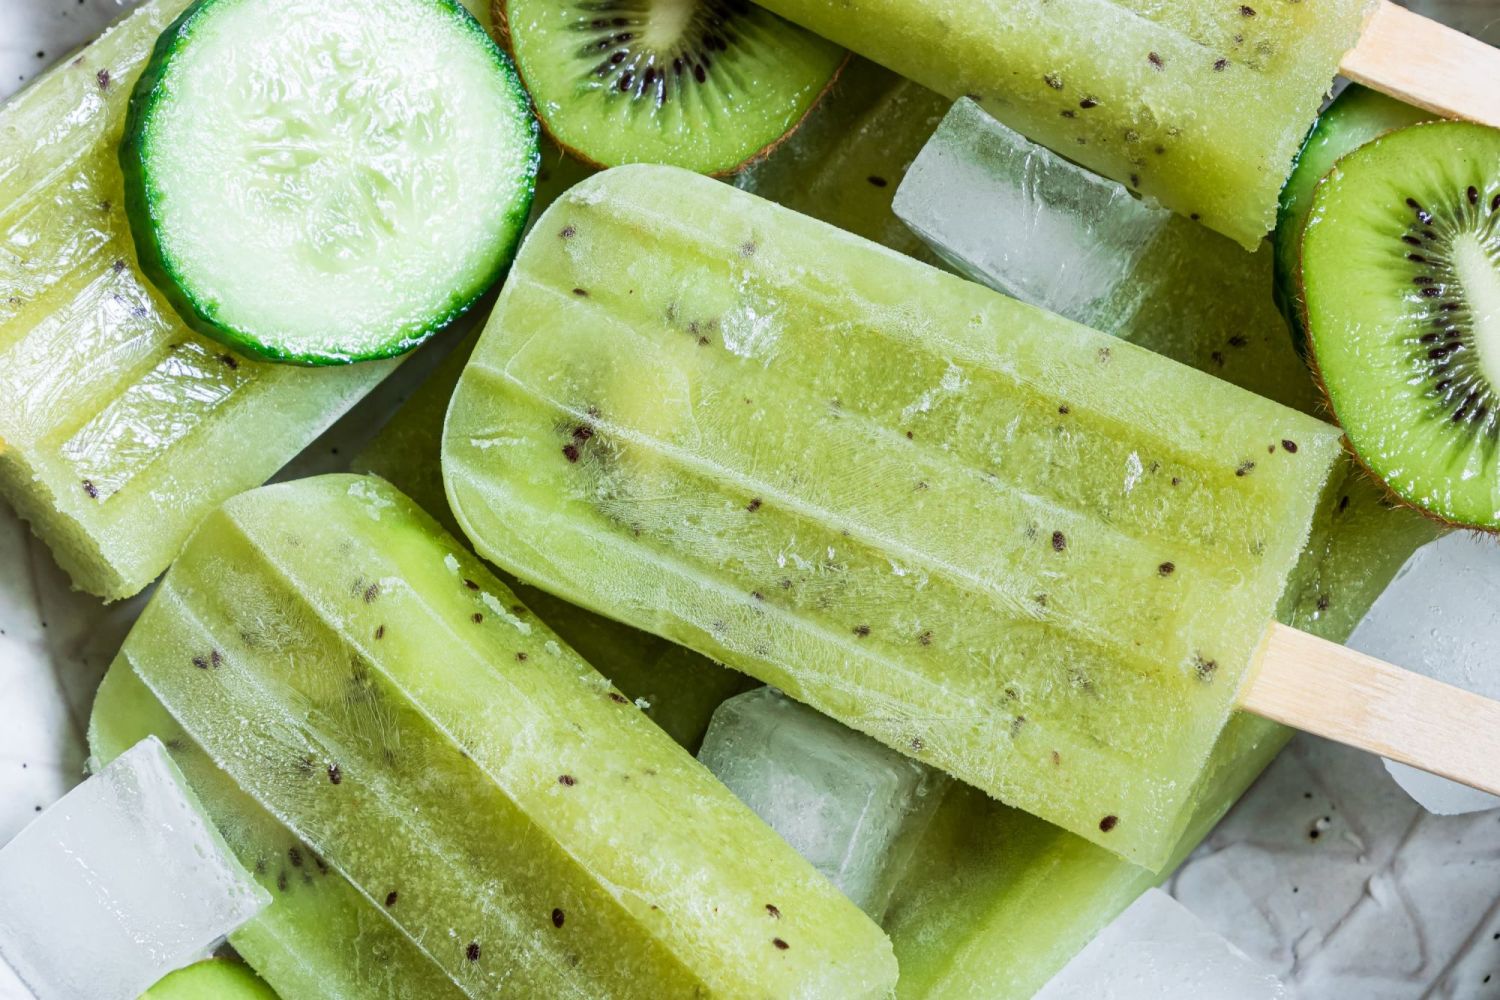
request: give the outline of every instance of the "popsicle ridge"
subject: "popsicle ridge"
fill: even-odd
[[[1258,446],[1227,454],[1214,447],[1193,414],[1167,420],[1152,404],[1149,380],[1138,394],[1118,394],[1105,403],[1066,401],[1099,388],[1117,388],[1122,377],[1101,371],[1116,361],[1112,342],[1096,343],[1093,332],[1054,317],[1054,333],[1062,355],[1079,349],[1080,330],[1094,352],[1091,364],[1071,367],[1057,361],[1065,376],[1034,365],[1028,371],[1013,365],[995,348],[1004,346],[1003,335],[988,346],[948,337],[942,327],[908,315],[889,316],[886,328],[836,320],[827,296],[816,294],[816,279],[789,284],[777,276],[782,262],[768,262],[731,280],[756,285],[752,294],[812,313],[837,334],[824,351],[804,354],[807,364],[819,366],[813,377],[833,382],[858,365],[859,356],[896,340],[909,359],[903,390],[926,386],[914,398],[905,390],[900,408],[889,404],[888,385],[875,379],[852,379],[838,398],[813,401],[798,419],[817,421],[830,409],[862,433],[845,435],[851,442],[904,436],[901,428],[923,427],[898,445],[931,455],[933,440],[942,442],[941,453],[987,481],[1034,503],[1056,502],[1105,506],[1108,516],[1128,518],[1128,529],[1143,533],[1163,528],[1162,511],[1139,498],[1153,487],[1187,506],[1196,521],[1206,521],[1227,502],[1236,505],[1208,531],[1187,540],[1205,552],[1227,557],[1255,543],[1265,517],[1259,512],[1276,489],[1251,472],[1266,460]],[[1034,463],[1049,463],[1049,456],[1010,451],[1017,441],[997,441],[990,427],[999,426],[1014,436],[1020,424],[1055,426],[1060,434],[1081,423],[1109,443],[1099,446],[1120,471],[1118,482],[1091,483],[1068,479],[1045,479],[1029,491],[1017,485]],[[532,281],[527,294],[549,295],[621,337],[637,337],[636,329],[660,322],[633,294],[594,288],[586,298],[564,288]],[[678,325],[701,341],[719,339],[732,354],[746,351],[741,335],[721,320],[690,319]],[[990,400],[982,417],[939,403],[979,382],[1017,398]],[[1002,297],[984,303],[969,322],[1000,324],[1020,322],[1035,311]],[[669,253],[668,243],[709,252],[707,243],[689,243],[687,230],[641,244],[640,251]],[[865,475],[874,484],[883,479],[867,465],[851,459],[826,470],[841,480]],[[1155,430],[1153,468],[1146,469],[1135,443],[1142,427]],[[1178,442],[1169,437],[1182,422],[1197,432]],[[881,302],[867,300],[861,303],[874,317],[886,310]],[[1194,465],[1218,465],[1217,474],[1195,474]],[[753,348],[770,356],[779,345],[764,343]],[[787,338],[786,347],[797,352],[810,346]],[[1007,446],[1003,462],[996,455],[997,445]],[[786,266],[796,274],[803,265],[795,261]],[[755,375],[737,374],[736,384]],[[1128,503],[1114,498],[1123,491]]]

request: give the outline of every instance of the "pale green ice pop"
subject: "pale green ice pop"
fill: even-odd
[[[243,861],[274,886],[271,909],[234,938],[236,945],[268,983],[290,996],[309,995],[309,979],[330,981],[320,996],[437,996],[658,997],[666,996],[883,997],[895,986],[895,964],[885,935],[611,685],[565,646],[478,562],[397,491],[373,477],[333,476],[255,490],[232,500],[202,523],[148,605],[106,682],[91,734],[96,751],[106,754],[139,719],[156,713],[207,808]]]
[[[454,397],[444,436],[444,470],[453,511],[482,554],[556,595],[675,640],[758,677],[845,723],[1147,866],[1161,865],[1186,820],[1182,815],[1304,540],[1321,489],[1339,449],[1337,431],[1320,422],[748,195],[668,168],[632,167],[595,176],[559,199],[534,229]]]
[[[1245,0],[979,0],[765,0],[764,6],[953,99],[970,95],[1003,122],[1044,145],[1252,248],[1272,228],[1280,189],[1344,54],[1354,46],[1375,4],[1370,0]]]
[[[123,187],[117,149],[132,88],[163,29],[189,5],[189,0],[146,0],[95,42],[45,74],[0,109],[0,365],[0,493],[29,522],[79,588],[113,601],[137,593],[163,571],[197,522],[222,500],[266,480],[395,369],[395,360],[316,371],[256,362],[190,331],[140,273],[123,202]],[[487,24],[485,0],[468,0]]]
[[[974,788],[958,786],[949,794],[920,844],[883,925],[891,936],[901,970],[899,1000],[1026,1000],[1088,940],[1161,876],[1132,864],[1075,835],[990,799]],[[1224,237],[1174,216],[1140,261],[1148,291],[1121,336],[1308,413],[1317,406],[1314,386],[1271,299],[1271,248],[1250,255]],[[891,201],[910,164],[949,108],[950,101],[856,58],[844,71],[837,90],[786,146],[749,176],[750,190],[913,256],[928,250],[893,214]],[[1329,495],[1278,608],[1278,620],[1332,641],[1343,641],[1411,552],[1440,533],[1436,524],[1412,511],[1389,506],[1369,480],[1350,469],[1340,490]],[[1167,866],[1186,856],[1283,746],[1291,732],[1243,711],[1230,719],[1210,757],[1207,774],[1197,791],[1194,813]],[[790,151],[796,163],[780,161]]]

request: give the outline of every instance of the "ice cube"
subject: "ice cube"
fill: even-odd
[[[958,100],[911,166],[896,194],[894,211],[943,258],[971,279],[1105,332],[1118,334],[1129,322],[1146,290],[1129,279],[1144,250],[1170,218],[1168,210],[1136,200],[1126,188],[1081,168],[998,123],[970,99]]]
[[[40,1000],[133,1000],[169,972],[205,956],[222,939],[257,914],[271,899],[239,864],[215,829],[205,820],[194,796],[160,742],[148,737],[56,803],[0,850],[0,953]]]
[[[1037,993],[1035,1000],[1169,1000],[1271,1000],[1290,996],[1284,984],[1160,889],[1150,889],[1102,931]]]
[[[1347,642],[1350,647],[1414,671],[1491,698],[1500,698],[1500,547],[1489,537],[1456,532],[1420,548],[1406,563],[1359,624]],[[1475,812],[1500,807],[1499,798],[1393,761],[1385,761],[1386,768],[1408,794],[1430,812],[1445,815]]]
[[[714,714],[698,757],[723,783],[816,868],[875,920],[882,918],[891,893],[950,778],[766,687],[726,700]]]

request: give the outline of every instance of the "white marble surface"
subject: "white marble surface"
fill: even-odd
[[[1419,997],[1500,998],[1500,811],[1453,817],[1428,816],[1395,786],[1378,760],[1310,738],[1299,738],[1171,881],[1170,891],[1211,926],[1289,984],[1303,998],[1394,1000]],[[69,590],[66,579],[10,511],[0,508],[0,843],[82,778],[86,753],[84,737],[93,690],[140,606],[140,599],[108,607]],[[128,4],[110,0],[0,0],[0,97],[7,95],[63,54],[85,42]],[[289,475],[338,469],[431,359],[419,357],[298,459]],[[0,967],[0,999],[26,996]],[[1491,3],[1500,22],[1500,0],[1462,0],[1465,16]]]

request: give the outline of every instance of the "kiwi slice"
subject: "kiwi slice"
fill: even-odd
[[[1286,319],[1299,353],[1306,353],[1305,332],[1302,326],[1299,279],[1301,238],[1316,186],[1338,159],[1387,131],[1432,119],[1432,114],[1356,84],[1348,85],[1320,115],[1307,136],[1280,195],[1276,227],[1272,237],[1274,252],[1274,300]]]
[[[505,35],[543,123],[559,145],[587,163],[604,167],[636,162],[671,164],[706,174],[728,174],[775,146],[796,127],[835,78],[847,55],[841,48],[745,0],[494,0],[496,21]]]
[[[214,958],[202,961],[173,972],[146,992],[139,1000],[277,1000],[276,994],[245,965],[235,960]]]
[[[1315,191],[1301,246],[1301,273],[1305,324],[1317,368],[1331,404],[1359,460],[1399,497],[1446,522],[1491,530],[1500,529],[1500,130],[1465,122],[1431,122],[1384,134],[1339,160]]]

